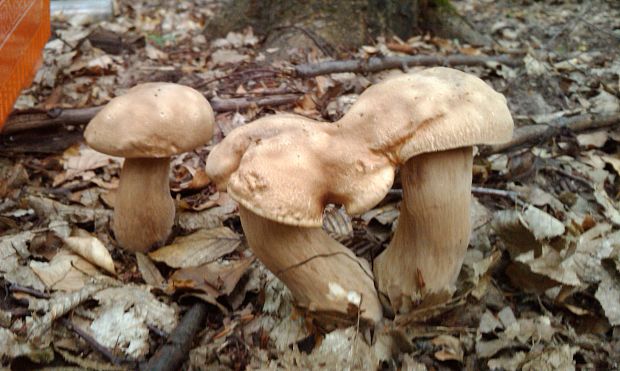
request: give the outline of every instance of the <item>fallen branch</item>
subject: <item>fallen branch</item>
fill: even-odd
[[[10,135],[19,132],[29,130],[55,127],[60,126],[83,125],[87,123],[101,110],[103,106],[98,106],[94,107],[69,109],[53,109],[48,111],[38,112],[29,112],[13,114],[8,119],[1,133],[3,135]],[[297,101],[300,95],[296,94],[286,94],[282,95],[275,95],[257,98],[236,98],[228,99],[214,98],[210,100],[210,104],[215,112],[224,112],[235,111],[249,108],[254,106],[258,107],[291,104]]]
[[[506,151],[524,145],[535,145],[546,141],[553,137],[557,136],[566,130],[574,133],[608,127],[620,123],[620,113],[608,116],[596,116],[592,114],[587,114],[571,117],[562,117],[553,121],[549,124],[529,125],[516,128],[513,134],[513,138],[509,142],[498,145],[490,146],[484,146],[480,148],[480,154],[485,155]]]
[[[86,123],[103,107],[101,106],[73,109],[54,109],[44,112],[32,112],[20,113],[9,116],[2,131],[2,135],[7,135],[22,131],[36,129],[58,126],[63,126],[78,125]]]
[[[71,322],[69,319],[63,318],[60,321],[65,327],[74,332],[80,337],[94,349],[105,357],[109,361],[114,365],[118,365],[124,362],[132,362],[128,359],[123,357],[118,357],[109,349],[103,345],[98,342],[98,341],[85,331]]]
[[[28,294],[36,298],[50,299],[51,296],[49,294],[42,291],[12,283],[12,284],[9,285],[9,291],[14,292],[19,292]]]
[[[337,61],[330,61],[313,64],[306,64],[295,66],[293,74],[297,77],[305,78],[334,73],[348,72],[361,73],[368,73],[397,68],[420,66],[454,66],[458,65],[465,66],[485,65],[489,63],[499,63],[512,67],[516,67],[522,64],[522,60],[507,55],[489,56],[479,56],[457,55],[442,56],[428,55],[416,55],[414,56],[402,56],[372,57],[368,59],[364,59]]]
[[[519,198],[519,196],[517,192],[505,190],[489,188],[474,186],[473,185],[471,190],[472,194],[482,195],[495,196],[507,198],[512,200],[515,204],[520,205],[524,204]],[[392,189],[388,191],[388,195],[394,195],[401,198],[403,193],[402,189]]]
[[[235,111],[252,107],[275,106],[295,103],[299,99],[300,95],[294,94],[286,94],[284,95],[276,95],[257,98],[238,98],[226,99],[214,98],[210,100],[210,104],[215,112],[224,112]]]
[[[202,327],[202,325],[206,318],[207,312],[207,304],[200,302],[193,305],[185,314],[164,345],[162,345],[148,363],[140,368],[142,370],[156,371],[165,370],[176,370],[181,369],[181,366],[187,357],[195,335]]]

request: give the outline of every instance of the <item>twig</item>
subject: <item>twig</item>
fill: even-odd
[[[88,122],[103,107],[98,106],[75,109],[53,109],[46,112],[28,112],[10,115],[2,131],[2,134],[12,134],[21,131],[58,126],[66,126],[83,124]]]
[[[575,175],[569,172],[559,168],[553,167],[543,167],[542,170],[551,171],[566,177],[579,183],[591,190],[594,190],[594,186],[585,178],[583,176]]]
[[[472,186],[472,193],[476,194],[497,196],[511,199],[517,206],[523,206],[526,204],[518,198],[518,192],[504,190],[494,189],[479,187]]]
[[[521,60],[508,55],[488,56],[478,56],[456,55],[443,56],[427,55],[417,55],[413,56],[401,56],[373,57],[366,60],[362,59],[338,61],[330,61],[313,64],[306,64],[295,66],[293,73],[295,76],[305,78],[334,73],[348,72],[363,73],[377,72],[388,69],[417,66],[451,66],[462,65],[466,66],[483,65],[490,63],[498,63],[507,65],[511,67],[515,67],[522,64]]]
[[[291,104],[295,102],[299,99],[299,95],[295,94],[287,94],[283,95],[277,95],[259,98],[255,99],[251,98],[238,98],[226,99],[214,98],[209,101],[214,111],[219,112],[235,111],[248,108],[254,106],[273,106]]]
[[[481,187],[472,186],[471,192],[475,194],[488,195],[503,197],[511,199],[515,204],[520,205],[525,205],[518,197],[518,192],[504,190]],[[402,189],[392,189],[388,191],[388,195],[393,195],[402,197]]]
[[[115,365],[119,365],[123,362],[130,362],[132,361],[124,358],[118,357],[109,349],[100,343],[90,335],[82,329],[74,324],[70,320],[63,318],[59,320],[65,327],[74,332],[90,345],[94,349],[100,353],[109,361]]]
[[[9,291],[14,292],[20,292],[28,294],[33,296],[37,298],[49,299],[50,295],[49,294],[33,288],[22,286],[17,284],[11,283],[9,287]]]
[[[480,148],[480,154],[485,155],[506,151],[526,144],[532,145],[544,142],[555,136],[561,134],[564,130],[568,130],[572,132],[578,132],[608,127],[620,123],[620,113],[608,116],[596,116],[592,114],[586,114],[568,118],[562,117],[547,125],[543,124],[537,125],[529,125],[516,128],[513,134],[513,138],[509,142],[498,145],[490,146],[484,146]]]
[[[211,83],[223,80],[232,79],[239,79],[239,76],[241,76],[241,80],[245,81],[259,77],[276,76],[282,73],[282,71],[278,69],[270,68],[253,68],[249,69],[243,69],[231,72],[222,76],[217,77],[202,81],[198,84],[191,86],[195,89],[200,90]]]
[[[141,366],[141,370],[155,371],[166,370],[175,370],[180,369],[182,364],[188,356],[189,351],[195,335],[202,327],[202,325],[206,318],[208,308],[205,303],[201,302],[195,304],[188,310],[170,336],[167,342],[159,348],[159,349],[146,365]]]
[[[31,112],[19,113],[11,115],[7,121],[1,133],[3,135],[8,135],[27,130],[47,128],[61,126],[82,125],[88,123],[104,106],[68,109],[54,109],[44,112]],[[296,94],[285,94],[256,98],[238,98],[228,99],[214,98],[210,100],[211,106],[215,112],[223,112],[234,111],[248,108],[254,106],[260,107],[265,106],[275,106],[295,103],[300,95]]]

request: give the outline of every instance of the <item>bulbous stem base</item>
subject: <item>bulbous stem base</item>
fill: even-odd
[[[146,158],[125,159],[122,170],[115,205],[113,227],[116,239],[123,248],[136,252],[146,252],[152,247],[166,240],[171,231],[174,222],[175,210],[174,203],[170,195],[169,182],[169,158],[150,159]]]
[[[459,149],[419,155],[409,160],[401,169],[401,178],[403,189],[403,200],[401,204],[398,225],[390,245],[374,260],[374,270],[379,292],[387,297],[395,313],[406,313],[417,307],[430,306],[449,299],[455,290],[455,284],[468,246],[470,234],[470,215],[472,168],[472,147],[464,147]]]
[[[357,257],[348,249],[330,237],[320,228],[309,228],[289,226],[266,219],[240,206],[240,215],[242,226],[250,247],[259,260],[285,284],[293,294],[297,306],[315,314],[315,319],[322,325],[354,324],[359,314],[362,321],[374,324],[382,318],[382,311],[373,280],[372,272],[367,263]]]

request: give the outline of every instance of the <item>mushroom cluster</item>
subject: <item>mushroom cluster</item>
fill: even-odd
[[[86,142],[97,151],[114,156],[125,157],[114,209],[113,229],[116,239],[122,247],[132,251],[143,252],[164,241],[170,234],[174,220],[175,210],[169,187],[169,165],[171,156],[194,149],[207,143],[212,137],[214,118],[213,110],[201,93],[189,87],[171,83],[145,83],[133,87],[125,94],[111,100],[89,123],[84,134]]]
[[[469,218],[473,145],[500,143],[511,139],[513,124],[505,98],[477,77],[450,68],[432,68],[384,81],[367,89],[344,117],[334,123],[318,122],[291,114],[270,116],[236,129],[214,148],[207,160],[206,171],[210,178],[240,204],[240,218],[250,247],[261,261],[289,287],[299,305],[322,319],[352,320],[360,314],[362,320],[372,323],[381,319],[382,310],[374,283],[375,278],[380,295],[388,301],[393,311],[402,313],[421,305],[428,305],[448,298],[452,293],[469,240],[470,228]],[[398,166],[401,170],[403,198],[397,229],[389,246],[374,262],[374,276],[366,263],[321,230],[323,210],[329,204],[343,205],[350,214],[358,214],[376,205],[390,189]]]

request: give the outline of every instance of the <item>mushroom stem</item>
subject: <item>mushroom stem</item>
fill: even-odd
[[[117,240],[121,246],[129,250],[138,252],[145,252],[155,245],[165,241],[171,230],[174,220],[175,210],[174,203],[170,195],[169,182],[169,157],[163,158],[126,158],[122,169],[114,211],[114,218],[113,229]]]
[[[362,321],[374,324],[382,318],[382,311],[373,280],[372,272],[367,263],[358,258],[347,248],[331,238],[320,228],[308,228],[286,225],[261,217],[240,205],[240,215],[242,226],[250,247],[259,260],[290,289],[299,307],[318,314],[317,318],[322,325],[331,325],[344,322],[349,324],[355,321],[358,315],[358,306]]]
[[[472,170],[472,147],[464,147],[452,150],[418,155],[407,161],[401,168],[401,180],[403,188],[403,196],[397,228],[389,247],[374,260],[374,270],[380,293],[387,296],[395,312],[406,313],[415,307],[433,305],[449,299],[455,290],[455,284],[468,246],[470,234],[470,213]]]

